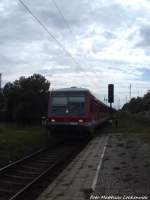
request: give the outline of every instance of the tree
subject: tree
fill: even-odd
[[[122,109],[126,111],[128,111],[132,113],[137,113],[146,111],[150,111],[150,92],[148,92],[148,93],[143,96],[145,97],[142,97],[132,98],[129,103],[125,104]]]
[[[2,90],[0,90],[0,109],[1,111],[4,107],[4,96]]]
[[[19,122],[28,123],[32,124],[33,123],[39,123],[41,119],[42,115],[46,115],[47,111],[47,107],[49,88],[50,84],[45,78],[45,77],[39,74],[35,74],[27,78],[23,77],[20,77],[20,79],[15,81],[12,83],[7,83],[4,88],[4,95],[6,103],[6,105],[8,113],[8,118],[11,120]]]

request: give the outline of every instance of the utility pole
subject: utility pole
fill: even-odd
[[[118,111],[120,108],[120,98],[118,101]]]
[[[1,91],[2,83],[2,74],[0,72],[0,89]]]
[[[129,91],[130,101],[131,99],[131,83],[129,87]]]

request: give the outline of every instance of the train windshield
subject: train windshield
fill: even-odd
[[[85,114],[85,96],[53,96],[52,99],[51,110],[51,114],[56,115],[72,115],[79,116],[77,115],[81,116]]]

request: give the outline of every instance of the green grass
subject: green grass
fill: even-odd
[[[119,133],[130,134],[134,134],[143,139],[146,141],[150,142],[150,118],[146,116],[145,117],[142,113],[138,114],[132,114],[120,112],[113,118],[112,122],[112,126],[106,127],[102,130],[103,132],[112,133]],[[118,127],[116,127],[116,120],[118,120]]]
[[[2,166],[16,160],[33,152],[45,146],[46,142],[46,131],[40,127],[29,127],[17,126],[16,124],[12,124],[0,123],[0,166]]]

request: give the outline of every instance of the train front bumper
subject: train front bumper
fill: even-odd
[[[92,131],[92,127],[91,123],[83,122],[85,123],[73,122],[48,122],[47,125],[47,129],[48,129],[53,133],[58,134],[56,133],[61,134],[72,134],[77,133],[75,134],[81,133],[90,132]]]

